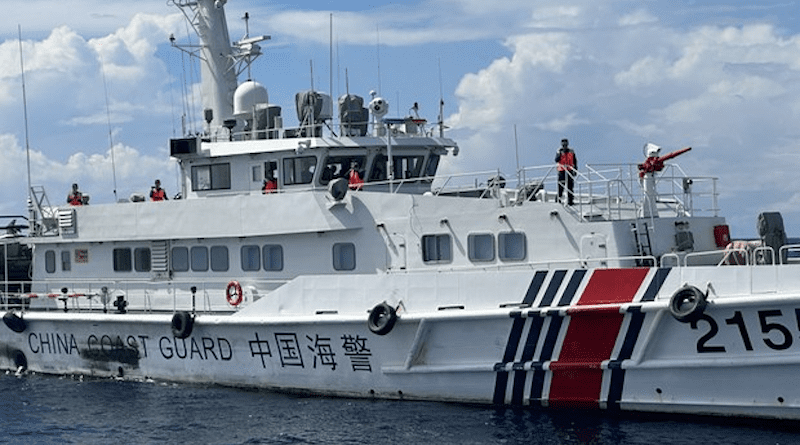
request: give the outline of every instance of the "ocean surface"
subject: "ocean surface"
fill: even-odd
[[[648,415],[616,415],[598,412],[500,408],[424,402],[360,400],[304,397],[261,391],[220,387],[30,375],[18,376],[0,374],[0,443],[25,444],[122,444],[145,443],[194,444],[550,444],[638,444],[649,445],[672,444],[800,444],[800,424],[741,420]]]

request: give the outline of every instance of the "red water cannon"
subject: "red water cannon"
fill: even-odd
[[[638,164],[639,174],[640,178],[642,178],[648,173],[652,173],[662,171],[664,167],[664,162],[678,156],[691,150],[691,147],[687,147],[667,154],[663,156],[652,155],[650,151],[650,147],[648,147],[648,156],[643,164]],[[654,147],[656,152],[661,149],[649,143],[648,146]]]

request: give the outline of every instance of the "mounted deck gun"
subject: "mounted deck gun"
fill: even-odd
[[[658,217],[658,212],[656,207],[657,199],[657,194],[655,177],[655,173],[663,170],[665,166],[664,162],[678,156],[691,150],[691,146],[660,156],[661,147],[651,143],[647,143],[643,148],[647,157],[644,163],[638,165],[640,181],[641,179],[644,195],[644,200],[640,213],[642,217]]]
[[[651,143],[648,143],[645,147],[647,157],[644,163],[638,164],[639,174],[639,178],[644,178],[646,174],[658,172],[663,170],[665,161],[669,160],[689,151],[693,148],[689,147],[674,151],[663,156],[659,156],[661,147]]]

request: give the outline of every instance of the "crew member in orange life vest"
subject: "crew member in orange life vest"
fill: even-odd
[[[562,202],[564,190],[566,184],[566,189],[568,205],[573,205],[574,201],[574,192],[573,194],[575,176],[577,169],[577,158],[574,151],[569,146],[568,139],[562,139],[561,143],[562,145],[558,151],[555,158],[555,162],[557,162],[558,178],[558,190],[557,199]]]
[[[71,191],[67,197],[67,203],[75,206],[79,206],[84,204],[83,198],[83,194],[78,190],[78,184],[73,182]]]
[[[277,182],[271,170],[266,170],[265,177],[262,189],[262,194],[273,193],[277,193]]]
[[[168,200],[165,190],[161,188],[159,179],[155,179],[155,185],[151,188],[150,197],[151,201],[159,201]]]
[[[358,171],[358,165],[356,161],[352,161],[350,170],[348,174],[348,180],[349,188],[353,190],[361,190],[364,182],[360,175]]]

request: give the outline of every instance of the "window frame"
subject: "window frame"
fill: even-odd
[[[488,262],[492,262],[497,258],[495,236],[491,233],[474,233],[468,235],[468,257],[470,261],[475,262],[487,263]],[[491,241],[491,257],[485,257],[476,255],[477,252],[482,251],[477,246],[478,239],[485,239],[486,237]],[[480,247],[486,247],[485,245]]]
[[[114,272],[133,272],[133,258],[131,249],[127,247],[115,247],[112,252],[112,258],[113,268]]]
[[[445,264],[453,262],[452,237],[448,232],[443,234],[431,234],[423,235],[421,241],[421,246],[423,262],[427,264]],[[446,246],[446,250],[442,248]]]
[[[504,262],[519,262],[527,260],[527,237],[524,232],[514,231],[509,231],[507,232],[502,232],[498,233],[498,258]],[[521,257],[508,255],[509,251],[508,247],[510,244],[505,239],[509,237],[521,237],[522,241],[521,243],[522,251]]]
[[[339,271],[351,271],[356,269],[357,263],[355,243],[350,242],[342,242],[333,244],[332,249],[332,261],[334,270]],[[346,251],[352,251],[352,261],[349,262],[350,258],[346,256],[349,252]]]

